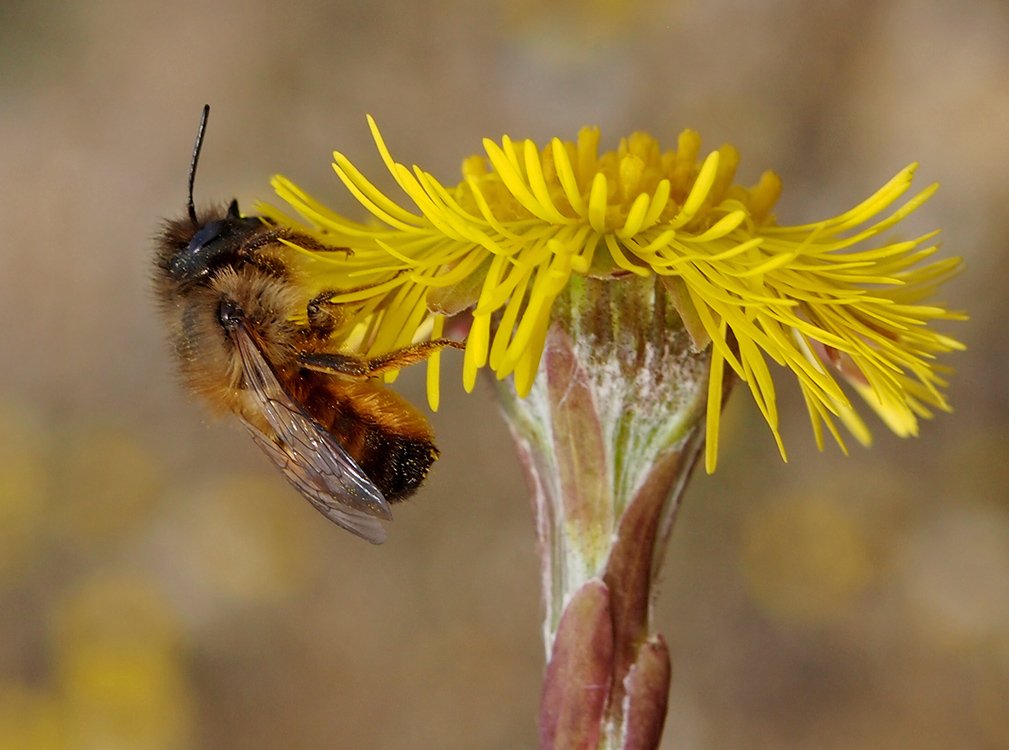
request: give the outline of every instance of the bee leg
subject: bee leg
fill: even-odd
[[[349,303],[334,301],[333,298],[337,296],[371,289],[388,281],[384,280],[380,282],[336,290],[325,290],[314,297],[308,304],[307,313],[311,333],[322,340],[329,337],[345,319],[346,315],[344,311]]]
[[[282,228],[255,235],[243,245],[242,252],[252,252],[270,244],[285,240],[304,249],[315,252],[343,252],[349,257],[354,251],[347,247],[340,247],[327,245],[306,234]]]
[[[343,321],[345,317],[344,307],[334,303],[330,300],[334,293],[330,291],[324,291],[308,302],[307,309],[307,318],[311,335],[321,341],[327,339],[339,326]]]
[[[359,378],[364,378],[374,376],[425,360],[438,351],[446,347],[464,349],[465,343],[442,338],[419,342],[397,350],[370,358],[363,358],[337,353],[306,353],[299,356],[300,364],[310,370]]]
[[[338,301],[334,301],[334,297],[362,291],[370,290],[387,283],[401,275],[404,271],[396,271],[390,278],[379,281],[352,287],[326,290],[320,293],[313,301],[323,304],[328,304],[336,306],[345,305],[349,303]],[[331,248],[331,250],[338,250],[343,248]],[[348,252],[353,253],[348,247]]]

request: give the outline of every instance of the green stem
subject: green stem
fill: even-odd
[[[501,401],[529,481],[541,553],[545,609],[544,640],[548,663],[541,714],[541,740],[544,747],[653,748],[658,741],[668,693],[668,651],[651,627],[652,582],[661,563],[681,495],[702,447],[709,355],[695,352],[677,314],[667,303],[663,288],[650,279],[593,280],[578,278],[557,301],[538,375],[529,396],[520,400],[507,379],[499,384]],[[572,675],[595,681],[590,696]]]

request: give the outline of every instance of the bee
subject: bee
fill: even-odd
[[[183,381],[216,412],[236,414],[254,440],[299,492],[329,520],[376,545],[387,538],[382,520],[391,520],[390,504],[405,499],[416,491],[439,455],[428,420],[410,403],[382,385],[377,375],[423,360],[443,347],[463,347],[449,338],[424,341],[369,359],[337,350],[330,338],[348,315],[347,305],[332,302],[339,290],[328,290],[308,300],[294,268],[284,260],[285,241],[319,252],[349,252],[260,217],[242,215],[236,202],[197,212],[193,197],[195,177],[210,107],[203,109],[190,165],[186,216],[165,222],[156,240],[154,287],[169,329]]]

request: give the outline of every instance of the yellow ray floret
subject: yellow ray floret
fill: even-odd
[[[937,320],[963,320],[963,315],[923,301],[960,268],[960,259],[934,260],[933,234],[898,241],[883,235],[935,193],[935,184],[907,198],[916,164],[903,169],[873,195],[837,217],[798,226],[779,226],[771,212],[782,188],[778,176],[768,171],[750,188],[733,182],[739,154],[729,145],[702,156],[699,135],[689,130],[680,134],[676,149],[663,151],[655,138],[639,132],[622,139],[614,151],[599,152],[600,131],[584,127],[573,142],[554,138],[544,148],[528,140],[483,141],[485,155],[465,159],[460,183],[448,187],[420,168],[395,162],[372,118],[368,122],[386,168],[414,206],[407,209],[383,193],[342,154],[334,154],[334,171],[372,218],[371,224],[351,221],[322,206],[284,178],[274,178],[274,189],[327,241],[354,249],[352,256],[324,257],[317,283],[356,289],[345,298],[362,304],[356,335],[371,351],[387,350],[442,331],[442,313],[471,309],[473,318],[464,358],[463,385],[470,391],[480,369],[490,367],[500,379],[512,375],[520,396],[532,388],[554,304],[573,273],[603,278],[658,276],[662,278],[698,349],[711,346],[706,467],[714,470],[726,368],[747,385],[781,448],[771,362],[794,374],[806,401],[816,440],[821,445],[824,426],[844,449],[835,417],[863,444],[871,438],[837,379],[846,380],[897,435],[916,435],[918,419],[948,408],[935,357],[963,346],[930,326]],[[429,401],[438,404],[437,359],[428,377]],[[291,221],[267,206],[265,212],[278,221]]]

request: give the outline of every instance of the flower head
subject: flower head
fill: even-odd
[[[317,274],[320,282],[351,290],[335,299],[362,303],[355,336],[369,351],[389,350],[426,335],[440,336],[443,317],[473,308],[462,376],[469,391],[480,368],[489,367],[499,379],[512,375],[519,395],[529,391],[537,372],[554,303],[573,274],[612,279],[655,276],[663,283],[697,350],[712,349],[707,415],[707,468],[714,470],[726,367],[748,386],[782,451],[770,360],[793,373],[805,398],[818,445],[825,425],[843,449],[835,417],[865,444],[870,436],[835,377],[840,373],[898,435],[916,434],[917,419],[948,408],[935,355],[963,347],[959,342],[930,328],[932,321],[964,316],[923,302],[960,267],[959,258],[932,260],[934,233],[901,241],[880,236],[932,196],[935,184],[905,200],[916,165],[905,168],[867,200],[835,218],[798,226],[780,226],[770,212],[782,189],[778,176],[767,171],[752,188],[733,183],[739,154],[725,145],[701,158],[700,137],[689,129],[680,134],[676,149],[664,151],[653,137],[640,132],[623,139],[615,151],[599,152],[599,130],[585,127],[574,142],[555,139],[543,148],[529,140],[484,141],[485,154],[464,160],[461,183],[448,187],[417,166],[411,169],[393,160],[373,120],[368,121],[386,167],[416,208],[404,208],[377,189],[342,153],[334,153],[334,170],[374,220],[366,224],[351,221],[322,206],[286,179],[275,177],[274,188],[326,242],[353,248],[349,258],[316,255],[330,270]],[[437,359],[429,369],[429,398],[437,405]]]

